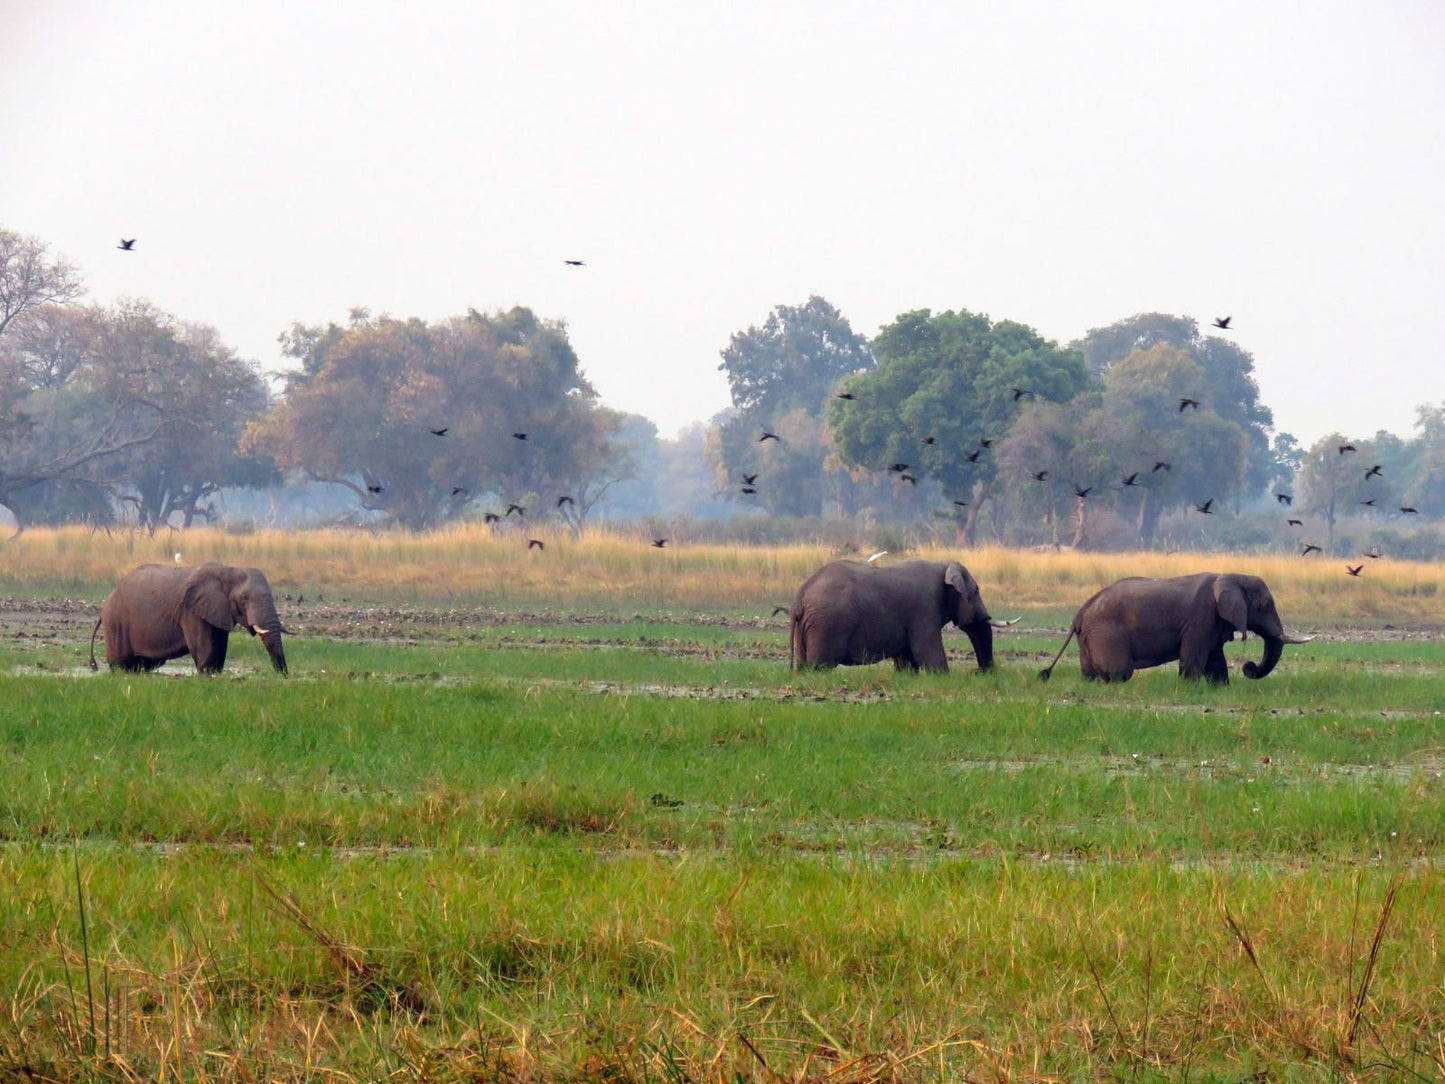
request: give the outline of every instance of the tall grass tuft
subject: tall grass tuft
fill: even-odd
[[[114,532],[109,536],[80,527],[34,529],[4,545],[0,591],[103,596],[130,568],[147,561],[194,564],[209,560],[260,567],[279,593],[372,602],[607,610],[701,608],[735,611],[786,604],[804,579],[837,555],[824,545],[688,545],[685,538],[664,550],[654,549],[644,535],[591,529],[578,537],[543,526],[499,531],[483,526],[459,525],[428,534],[330,529],[293,532],[269,530],[241,536],[210,528],[156,533]],[[1125,576],[1167,577],[1207,570],[1260,574],[1271,585],[1286,623],[1340,620],[1439,623],[1445,587],[1445,562],[1371,561],[1364,577],[1348,577],[1342,560],[1244,554],[1036,552],[987,547],[964,551],[933,547],[887,557],[888,562],[911,556],[963,560],[979,580],[992,609],[1074,609],[1103,586]],[[545,551],[527,549],[527,536],[547,541]]]

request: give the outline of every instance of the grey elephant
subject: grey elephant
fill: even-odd
[[[90,640],[90,667],[96,670],[95,637],[103,625],[107,660],[110,667],[130,671],[151,671],[170,659],[190,654],[198,672],[218,673],[224,665],[230,631],[237,625],[260,637],[277,672],[288,672],[281,636],[283,629],[268,581],[260,570],[208,562],[192,568],[153,564],[141,565],[124,577],[104,603]]]
[[[1178,659],[1182,677],[1228,684],[1228,669],[1223,647],[1238,631],[1244,639],[1251,630],[1262,638],[1265,646],[1260,665],[1248,660],[1242,668],[1246,678],[1260,679],[1272,672],[1282,656],[1283,645],[1308,643],[1313,637],[1287,637],[1266,582],[1256,575],[1205,573],[1166,579],[1124,578],[1098,592],[1080,608],[1056,657],[1039,675],[1046,681],[1073,637],[1079,638],[1082,674],[1089,680],[1127,681],[1135,670],[1158,666]]]
[[[798,590],[790,610],[791,626],[790,663],[796,668],[829,668],[840,665],[864,665],[891,658],[898,670],[948,671],[941,629],[951,621],[969,636],[980,671],[993,666],[993,629],[1010,623],[993,621],[981,598],[977,582],[960,563],[914,560],[884,567],[856,561],[835,561],[815,572]]]

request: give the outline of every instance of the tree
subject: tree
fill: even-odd
[[[0,336],[28,314],[47,305],[63,305],[80,296],[83,287],[76,269],[61,257],[51,257],[44,242],[0,227]]]
[[[184,323],[144,302],[129,301],[101,315],[93,365],[98,384],[112,396],[130,395],[163,407],[163,415],[153,439],[128,451],[119,463],[122,499],[134,505],[139,523],[152,529],[179,515],[185,528],[199,515],[211,518],[209,499],[223,487],[260,487],[281,480],[273,459],[263,454],[242,454],[238,446],[247,424],[264,414],[271,396],[256,364],[240,359],[211,326]]]
[[[990,498],[997,471],[994,454],[980,442],[1001,439],[1011,428],[1023,405],[1036,399],[1063,403],[1090,386],[1081,355],[1042,338],[1032,328],[1010,321],[991,322],[988,317],[963,310],[934,314],[925,309],[902,314],[881,330],[872,345],[879,364],[875,371],[853,377],[844,385],[854,400],[831,400],[827,419],[839,460],[852,467],[880,472],[893,462],[909,462],[916,476],[937,479],[946,497],[970,502],[959,540],[965,544],[975,528],[979,507]]]
[[[1169,345],[1185,353],[1202,367],[1205,379],[1200,390],[1208,396],[1205,400],[1219,417],[1238,424],[1247,442],[1247,468],[1240,495],[1262,492],[1279,473],[1279,465],[1273,454],[1269,435],[1273,425],[1273,413],[1260,401],[1252,355],[1221,335],[1201,335],[1196,319],[1154,312],[1140,314],[1091,331],[1075,343],[1092,372],[1104,378],[1113,367],[1136,351],[1148,352],[1158,345]]]
[[[349,327],[295,327],[280,339],[287,353],[301,363],[287,378],[283,400],[248,430],[242,447],[271,451],[282,466],[350,488],[363,508],[381,510],[415,530],[455,517],[471,500],[490,492],[509,502],[531,502],[530,512],[556,511],[559,496],[592,503],[619,476],[621,450],[612,439],[621,425],[621,414],[598,409],[595,391],[582,374],[562,323],[540,319],[521,307],[488,315],[475,311],[432,324],[416,319],[373,318],[355,309]]]
[[[1422,515],[1438,515],[1445,507],[1445,401],[1435,405],[1425,404],[1417,405],[1415,428],[1419,434],[1413,443],[1416,445],[1413,467],[1405,482],[1404,503],[1408,506],[1417,508]]]
[[[114,498],[135,505],[139,522],[152,528],[179,512],[186,526],[206,509],[203,502],[223,485],[261,485],[276,477],[268,461],[238,457],[237,442],[244,424],[264,409],[269,395],[256,367],[237,358],[210,327],[184,324],[144,302],[128,301],[113,309],[48,306],[33,310],[12,326],[8,353],[9,390],[0,394],[13,404],[3,487],[12,510],[23,519],[72,518],[79,513],[104,521]]]
[[[1399,476],[1404,451],[1403,442],[1393,435],[1380,430],[1373,440],[1350,439],[1333,432],[1313,445],[1304,459],[1297,481],[1296,506],[1303,513],[1323,515],[1326,525],[1326,553],[1335,554],[1335,526],[1340,517],[1368,515],[1377,518],[1397,512],[1401,499],[1394,479]],[[1367,472],[1377,464],[1383,468],[1380,474],[1367,477]],[[1339,448],[1352,444],[1356,450],[1341,453]]]
[[[818,515],[830,499],[842,514],[849,505],[853,486],[848,474],[830,463],[831,447],[823,421],[824,408],[844,378],[873,369],[874,361],[865,339],[855,333],[838,310],[816,294],[800,306],[776,306],[762,324],[732,335],[718,368],[727,374],[734,409],[720,417],[708,436],[707,452],[717,491],[777,515]],[[762,478],[755,494],[742,494],[741,476],[756,473]],[[765,431],[779,435],[779,441],[758,441]]]
[[[1074,501],[1073,546],[1090,547],[1090,515],[1110,506],[1134,516],[1141,546],[1152,547],[1159,517],[1169,508],[1225,501],[1238,492],[1244,478],[1246,439],[1238,423],[1220,417],[1207,403],[1208,384],[1203,367],[1185,352],[1163,341],[1146,350],[1138,349],[1106,371],[1101,393],[1080,395],[1067,404],[1029,404],[998,451],[998,463],[1005,473],[1003,488],[1023,508],[1043,517],[1057,543],[1060,499]],[[1179,410],[1180,396],[1201,400],[1201,407]],[[1048,472],[1042,482],[1033,477],[1041,471]]]
[[[20,531],[31,521],[68,519],[83,515],[100,520],[108,519],[122,454],[148,443],[159,431],[163,410],[131,389],[108,386],[96,378],[92,312],[49,306],[29,309],[11,323],[0,340],[0,505],[13,513]]]

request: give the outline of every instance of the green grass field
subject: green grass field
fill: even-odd
[[[1436,1080],[1445,1075],[1445,641],[1427,626],[1365,632],[1352,608],[1315,613],[1316,642],[1289,649],[1271,678],[1211,689],[1154,669],[1119,687],[1083,683],[1072,647],[1050,684],[1035,678],[1070,611],[1041,605],[997,640],[998,670],[975,673],[962,635],[950,635],[951,675],[900,676],[886,666],[794,675],[781,622],[637,596],[610,613],[373,607],[364,596],[283,616],[303,633],[287,641],[292,677],[273,676],[256,641],[234,636],[226,676],[200,680],[182,659],[144,678],[84,669],[94,606],[46,600],[33,590],[0,606],[0,1064],[0,1079],[687,1081]],[[1255,640],[1229,648],[1232,667],[1259,653]]]

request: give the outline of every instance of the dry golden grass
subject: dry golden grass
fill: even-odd
[[[479,526],[460,526],[428,534],[343,530],[279,531],[233,534],[218,530],[101,533],[78,527],[33,530],[0,545],[0,591],[102,595],[128,570],[145,561],[196,563],[210,559],[262,568],[278,591],[360,600],[534,607],[638,609],[739,609],[786,604],[806,577],[837,554],[824,545],[751,546],[670,544],[666,549],[653,548],[645,534],[591,531],[578,538],[546,527],[498,532]],[[989,547],[974,550],[923,549],[908,556],[963,560],[983,585],[985,598],[996,612],[1074,609],[1101,587],[1127,575],[1172,576],[1204,570],[1249,572],[1263,576],[1273,589],[1286,622],[1445,623],[1445,562],[1368,561],[1363,577],[1346,576],[1344,560],[1249,554],[1032,552]],[[529,536],[545,540],[546,550],[527,549]]]

